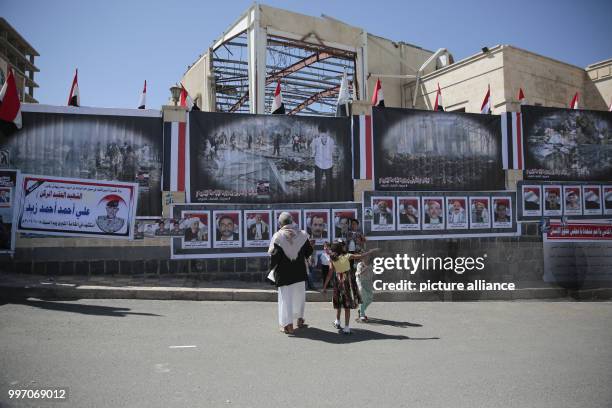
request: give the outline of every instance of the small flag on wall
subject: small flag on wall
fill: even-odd
[[[147,88],[146,79],[144,82],[144,86],[139,102],[138,109],[145,109],[146,107],[146,86]]]
[[[78,69],[76,69],[69,95],[68,102],[68,106],[72,106],[79,107],[80,105],[80,94],[78,84]]]
[[[285,114],[285,109],[282,97],[280,82],[281,81],[279,81],[276,88],[274,93],[274,97],[271,109],[271,113],[274,114]]]
[[[580,93],[576,92],[570,103],[570,109],[579,109],[579,94]]]
[[[353,174],[353,178],[358,179],[372,179],[373,175],[373,147],[372,124],[371,115],[352,115],[352,126]]]
[[[491,112],[490,93],[490,86],[489,84],[488,89],[482,104],[481,107],[481,114],[490,114]]]
[[[22,125],[22,119],[20,102],[13,71],[9,66],[6,80],[0,91],[0,120],[14,125],[17,129],[21,129]]]
[[[381,82],[380,79],[377,79],[372,99],[372,105],[374,106],[381,107],[385,107],[384,99],[384,95]]]

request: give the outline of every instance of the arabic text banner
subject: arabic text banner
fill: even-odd
[[[17,232],[69,236],[90,236],[133,239],[134,224],[137,202],[138,184],[130,183],[99,181],[42,176],[25,174],[18,180],[19,192],[17,226]]]

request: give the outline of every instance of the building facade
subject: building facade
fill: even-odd
[[[32,103],[38,103],[34,96],[34,89],[39,87],[34,78],[35,74],[40,71],[35,65],[35,59],[39,54],[5,19],[0,17],[0,84],[4,84],[8,73],[8,68],[11,67],[15,75],[16,84],[21,102]]]

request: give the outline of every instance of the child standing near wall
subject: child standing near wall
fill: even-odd
[[[367,322],[368,319],[365,313],[368,306],[372,303],[373,297],[373,284],[372,282],[373,272],[369,256],[364,256],[358,264],[356,270],[356,277],[358,289],[360,293],[362,301],[359,307],[359,316],[358,321]]]
[[[364,256],[367,256],[376,250],[369,251],[363,254],[348,254],[344,242],[336,242],[331,245],[330,261],[330,269],[323,286],[323,294],[326,294],[326,288],[335,271],[335,276],[333,282],[333,294],[332,301],[334,309],[336,309],[336,319],[333,324],[335,328],[340,329],[342,334],[350,334],[350,309],[354,309],[362,301],[355,281],[351,279],[350,272],[351,272],[350,261],[360,259]],[[340,324],[340,319],[341,309],[345,310],[345,324],[343,329]]]

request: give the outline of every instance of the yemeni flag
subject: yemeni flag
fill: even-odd
[[[271,109],[271,113],[274,114],[285,114],[285,108],[283,102],[281,91],[280,81],[279,81],[275,90],[274,94],[274,98]]]
[[[433,110],[436,111],[444,111],[444,108],[442,102],[442,97],[441,90],[438,82],[437,89],[437,90],[435,102]]]
[[[146,107],[146,79],[144,82],[144,87],[142,93],[140,97],[139,106],[138,104],[138,109],[145,109]]]
[[[481,114],[490,114],[491,112],[490,93],[490,86],[489,84],[488,89],[482,104],[481,107]]]
[[[78,86],[78,69],[76,69],[69,95],[68,102],[68,106],[72,106],[79,107],[80,105],[80,94]]]
[[[17,129],[21,129],[22,125],[22,119],[20,102],[18,93],[13,72],[13,71],[9,66],[7,78],[0,92],[0,120],[4,123],[10,124],[10,126],[14,125]]]
[[[527,102],[523,91],[521,87],[520,89],[519,87],[518,100],[521,106],[522,105],[526,105]]]
[[[200,110],[195,103],[182,84],[181,83],[180,105],[186,107],[188,112],[189,111],[198,111]]]
[[[348,105],[350,100],[349,89],[349,85],[346,71],[344,71],[342,78],[338,97],[337,104],[336,116],[346,116],[349,114],[348,109]]]
[[[570,109],[579,109],[578,105],[579,101],[579,94],[577,91],[570,103]]]
[[[371,102],[373,106],[378,107],[385,107],[384,100],[384,96],[382,87],[380,79],[377,79],[372,100]]]

